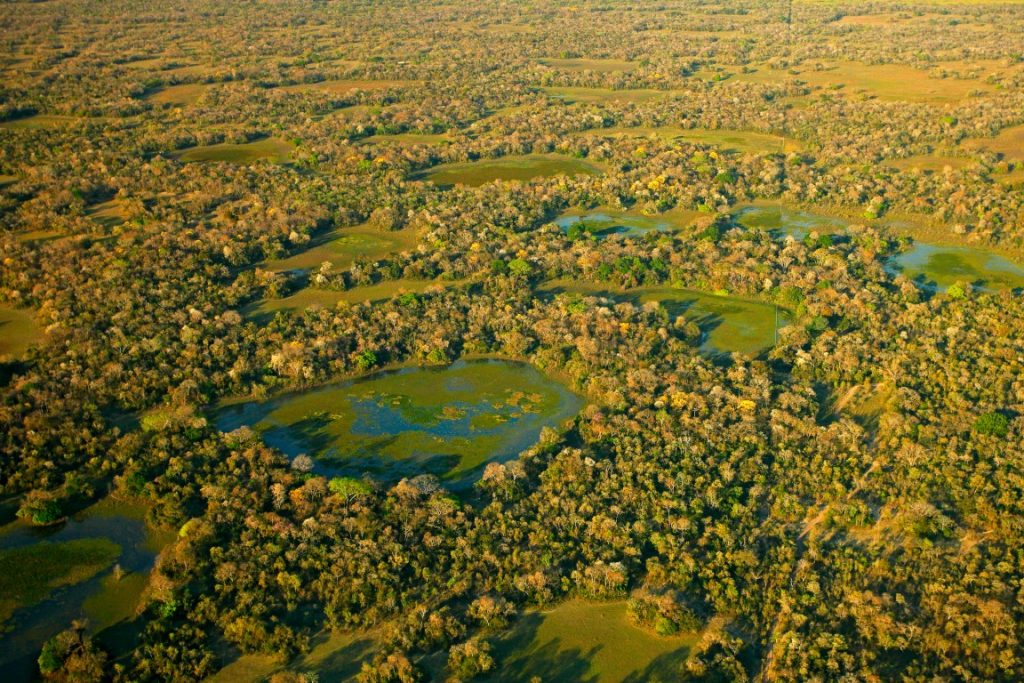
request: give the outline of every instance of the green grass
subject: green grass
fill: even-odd
[[[86,581],[113,564],[120,555],[121,547],[106,538],[81,539],[59,543],[40,542],[32,545],[0,551],[0,622],[6,621],[19,608],[32,605],[44,599],[55,589]]]
[[[323,683],[332,683],[352,680],[359,671],[363,662],[371,659],[378,646],[372,635],[356,633],[325,633],[313,639],[313,646],[309,652],[286,664],[278,656],[258,654],[242,655],[212,676],[206,679],[207,683],[258,683],[266,680],[275,673],[287,670],[299,672],[316,672]]]
[[[358,141],[359,144],[383,144],[406,145],[421,144],[434,145],[452,141],[448,134],[431,134],[409,133],[403,133],[401,134],[388,134],[374,135],[363,138]]]
[[[680,666],[697,640],[697,634],[684,634],[672,637],[660,637],[629,622],[624,601],[598,603],[570,600],[550,610],[528,612],[515,623],[510,631],[492,640],[497,664],[496,673],[481,680],[496,683],[528,683],[534,675],[545,681],[585,681],[589,683],[618,683],[623,681],[666,682],[680,680]]]
[[[555,280],[547,282],[539,290],[548,294],[571,293],[593,296],[605,296],[639,305],[653,301],[659,302],[673,319],[682,316],[696,323],[703,333],[701,348],[713,354],[734,352],[755,355],[772,346],[775,341],[776,320],[780,326],[785,325],[785,313],[771,304],[737,297],[711,294],[694,290],[659,287],[638,288],[626,290],[611,290],[594,283]]]
[[[334,95],[346,95],[355,91],[370,91],[404,87],[417,84],[419,82],[404,80],[328,80],[315,83],[306,83],[284,86],[280,89],[287,92],[297,92],[316,91],[328,93]]]
[[[28,117],[16,119],[0,122],[0,128],[15,130],[26,130],[53,129],[62,128],[84,119],[72,116],[50,115],[41,114]]]
[[[619,89],[580,87],[542,87],[542,91],[552,98],[564,101],[568,103],[601,103],[616,102],[637,103],[646,102],[671,95],[671,91],[648,89]]]
[[[231,144],[225,143],[191,148],[173,153],[173,156],[184,162],[226,162],[240,164],[247,164],[266,159],[274,163],[285,163],[289,160],[293,148],[290,143],[276,138],[266,138],[252,142],[241,144]]]
[[[127,574],[119,579],[112,573],[102,578],[98,591],[83,601],[83,609],[94,632],[98,632],[134,617],[140,605],[143,593],[148,583],[148,575],[136,572]]]
[[[790,152],[799,151],[803,146],[799,140],[783,136],[770,135],[758,132],[720,129],[715,130],[705,129],[684,129],[677,126],[663,126],[659,127],[621,127],[601,128],[584,131],[579,134],[591,137],[652,137],[662,140],[682,140],[720,147],[723,151],[745,153],[750,152],[757,153]]]
[[[602,73],[625,72],[634,70],[639,64],[627,60],[609,59],[561,58],[548,58],[539,60],[542,65],[555,69],[566,71],[590,71]]]
[[[418,242],[418,236],[412,230],[396,231],[381,231],[366,227],[334,230],[311,241],[309,248],[288,257],[267,262],[264,268],[275,271],[298,270],[317,270],[323,262],[330,262],[333,269],[348,267],[359,257],[378,258],[388,254],[413,249]]]
[[[402,280],[385,281],[372,285],[357,287],[342,291],[336,290],[325,290],[307,287],[287,297],[264,300],[245,309],[245,314],[251,318],[264,319],[280,311],[294,314],[315,306],[326,308],[334,308],[339,302],[354,303],[385,300],[402,293],[421,293],[434,286],[440,287],[461,285],[465,281],[448,281],[400,279]]]
[[[41,331],[31,313],[25,310],[5,307],[0,307],[0,360],[5,356],[18,357],[22,355],[32,343],[38,342],[41,337]]]
[[[200,98],[210,86],[209,84],[185,84],[163,87],[147,95],[147,99],[156,104],[167,104],[180,106],[193,104],[199,100]]]
[[[522,182],[543,177],[578,175],[600,175],[603,169],[592,163],[584,160],[562,155],[537,155],[511,156],[466,163],[440,165],[416,175],[414,179],[428,180],[440,186],[462,185],[476,187],[496,180]]]

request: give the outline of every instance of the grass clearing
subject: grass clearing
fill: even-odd
[[[637,68],[639,64],[631,61],[615,59],[558,58],[540,59],[540,64],[550,68],[566,71],[590,71],[600,73],[629,72]]]
[[[59,543],[41,542],[30,546],[18,547],[0,551],[0,622],[7,621],[18,608],[34,604],[44,599],[55,589],[86,581],[113,564],[121,553],[121,547],[107,539],[98,538],[94,539],[80,539]]]
[[[304,83],[286,86],[281,86],[281,90],[287,92],[305,92],[314,91],[323,92],[333,95],[346,95],[355,91],[374,91],[418,85],[419,81],[401,80],[351,80],[339,79],[337,80],[328,80],[311,83]]]
[[[249,654],[240,656],[212,676],[206,679],[206,683],[258,683],[281,671],[290,670],[301,672],[315,671],[321,681],[333,683],[352,680],[359,671],[363,662],[371,660],[379,645],[370,634],[341,632],[337,633],[324,633],[313,639],[313,646],[309,652],[288,663],[283,662],[279,656],[259,654]]]
[[[401,133],[403,134],[388,134],[374,135],[358,140],[358,144],[379,144],[410,145],[417,144],[434,145],[452,141],[450,135],[444,134]]]
[[[619,683],[624,681],[667,682],[680,680],[680,667],[699,638],[693,633],[669,637],[661,637],[634,625],[628,619],[625,601],[593,603],[573,598],[549,610],[526,612],[507,633],[492,640],[497,667],[496,674],[480,679],[493,683],[528,683],[534,676],[546,681],[586,681],[590,683]]]
[[[568,103],[641,103],[673,95],[672,91],[648,89],[620,89],[581,87],[542,87],[541,91],[550,97]]]
[[[776,84],[791,81],[800,81],[813,88],[828,90],[848,95],[859,94],[884,100],[933,104],[948,104],[962,101],[974,91],[992,91],[992,86],[978,79],[932,78],[927,71],[900,64],[879,64],[875,65],[849,61],[839,61],[828,63],[821,63],[819,67],[806,64],[791,70],[756,68],[749,73],[736,73],[731,77],[740,82]]]
[[[175,85],[163,87],[147,95],[146,99],[156,104],[182,106],[195,104],[212,84],[198,83],[196,84],[189,84]]]
[[[58,115],[39,114],[31,116],[4,121],[0,123],[0,128],[12,130],[33,130],[56,129],[63,128],[85,119],[79,117]]]
[[[446,164],[434,167],[413,176],[413,180],[426,180],[443,187],[458,185],[477,187],[497,180],[515,182],[523,182],[545,177],[584,175],[599,175],[604,172],[602,168],[593,163],[582,159],[556,154],[535,154],[531,155],[511,156],[490,159],[483,159],[473,162]]]
[[[1009,159],[1024,161],[1024,125],[1003,129],[999,134],[992,138],[975,138],[964,141],[963,145],[969,149],[982,149],[1000,154]]]
[[[287,163],[290,159],[293,147],[289,142],[276,138],[265,138],[253,142],[238,144],[223,143],[214,145],[195,147],[175,152],[171,155],[184,162],[226,162],[238,164],[248,164],[263,160],[268,160],[272,163]]]
[[[0,361],[5,357],[16,358],[24,354],[30,345],[41,340],[41,330],[31,312],[21,309],[6,307],[0,307]]]
[[[312,307],[333,308],[342,302],[353,304],[385,300],[404,293],[425,293],[433,287],[441,289],[447,286],[459,286],[466,281],[446,281],[401,279],[381,282],[371,285],[356,287],[344,291],[334,290],[325,290],[307,287],[287,297],[264,300],[246,308],[244,312],[246,316],[258,320],[265,320],[280,312],[295,314]]]
[[[793,138],[751,131],[716,129],[686,129],[676,126],[661,126],[657,127],[615,127],[585,130],[578,134],[589,137],[631,137],[656,138],[664,141],[679,140],[716,146],[727,152],[748,153],[787,153],[797,151],[803,148],[802,142]]]
[[[307,248],[291,256],[267,262],[263,267],[275,271],[302,270],[318,269],[323,262],[329,262],[334,270],[346,267],[355,262],[357,258],[378,258],[389,254],[413,249],[418,244],[419,236],[413,230],[391,231],[376,230],[369,227],[357,227],[334,230],[312,239]]]

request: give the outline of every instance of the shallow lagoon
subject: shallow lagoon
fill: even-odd
[[[265,442],[292,457],[305,453],[314,458],[316,470],[321,474],[359,476],[364,473],[390,479],[430,472],[456,485],[466,482],[481,470],[485,462],[509,460],[535,443],[543,426],[554,426],[575,415],[582,406],[581,398],[528,365],[509,361],[487,360],[455,363],[445,368],[405,368],[264,401],[224,407],[215,418],[218,428],[227,432],[248,425],[261,432]]]
[[[116,653],[132,633],[130,622],[140,601],[147,575],[159,551],[172,537],[169,533],[151,529],[144,523],[144,507],[107,499],[100,502],[59,525],[36,527],[21,521],[13,522],[0,529],[0,553],[41,543],[64,544],[68,542],[104,539],[117,545],[120,549],[115,561],[127,573],[118,580],[113,577],[111,565],[91,574],[91,578],[52,590],[42,599],[19,608],[3,626],[9,630],[0,634],[0,681],[29,681],[35,673],[35,661],[44,642],[69,626],[72,620],[87,617],[92,631],[105,648]]]
[[[481,160],[473,162],[441,165],[416,175],[415,179],[428,180],[439,186],[462,185],[476,187],[496,180],[522,182],[543,177],[583,175],[598,175],[603,171],[597,166],[582,159],[557,155],[523,155]]]
[[[911,249],[893,257],[888,264],[889,271],[894,274],[899,273],[917,282],[926,289],[944,291],[951,285],[957,282],[969,283],[984,291],[1024,288],[1024,268],[994,253],[979,248],[942,246],[917,242]]]
[[[650,217],[609,210],[605,211],[597,210],[581,214],[566,214],[555,220],[556,224],[566,232],[573,226],[581,223],[593,234],[598,237],[608,237],[614,235],[620,235],[632,237],[640,236],[653,232],[670,232],[680,227],[663,217]]]
[[[970,283],[980,290],[991,291],[1024,287],[1024,268],[991,251],[977,247],[940,245],[926,242],[915,242],[910,249],[892,257],[885,266],[891,275],[901,274],[913,280],[926,289],[933,291],[943,291],[956,282]],[[826,233],[844,232],[848,224],[843,219],[775,206],[755,206],[742,209],[735,214],[736,223],[751,229],[764,229],[781,236],[791,236],[799,240],[811,232]],[[898,220],[883,221],[893,228],[901,227]]]
[[[765,230],[781,236],[791,236],[798,240],[802,239],[811,232],[828,233],[840,232],[846,229],[847,223],[841,219],[778,206],[751,206],[739,210],[734,216],[736,222],[747,228]]]

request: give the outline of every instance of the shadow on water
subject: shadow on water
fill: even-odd
[[[367,474],[390,481],[425,473],[437,474],[450,489],[468,486],[489,461],[505,461],[534,444],[544,426],[559,424],[577,413],[583,399],[529,366],[507,361],[458,361],[445,368],[405,368],[271,398],[225,407],[214,416],[218,429],[228,432],[247,425],[261,433],[265,443],[293,459],[303,453],[314,459],[313,471],[324,476],[359,476]]]
[[[18,609],[7,623],[9,630],[0,635],[0,680],[9,683],[33,680],[37,675],[36,659],[45,641],[68,627],[73,620],[90,617],[85,608],[86,601],[99,595],[103,596],[104,608],[114,607],[114,623],[91,625],[101,629],[97,639],[115,656],[126,652],[139,627],[130,621],[134,606],[118,602],[132,600],[133,596],[125,584],[117,583],[112,589],[107,585],[113,576],[111,566],[86,581],[54,590],[41,601]],[[59,543],[75,540],[106,538],[117,544],[121,550],[116,562],[127,576],[147,573],[154,563],[157,551],[141,514],[129,516],[117,513],[116,505],[106,507],[101,503],[61,524],[47,527],[37,527],[17,522],[4,529],[0,537],[0,551],[29,546],[42,542]]]

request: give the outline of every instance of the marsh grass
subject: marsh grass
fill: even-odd
[[[443,187],[458,185],[476,187],[496,180],[518,182],[524,182],[537,178],[579,175],[598,175],[604,172],[602,168],[591,162],[576,158],[553,154],[510,156],[464,163],[446,164],[434,167],[415,175],[413,179],[426,180]]]
[[[55,589],[84,582],[113,564],[122,550],[115,542],[102,538],[93,538],[54,543],[44,541],[36,544],[8,549],[0,551],[0,623],[9,619],[17,609],[32,605],[42,600]]]

